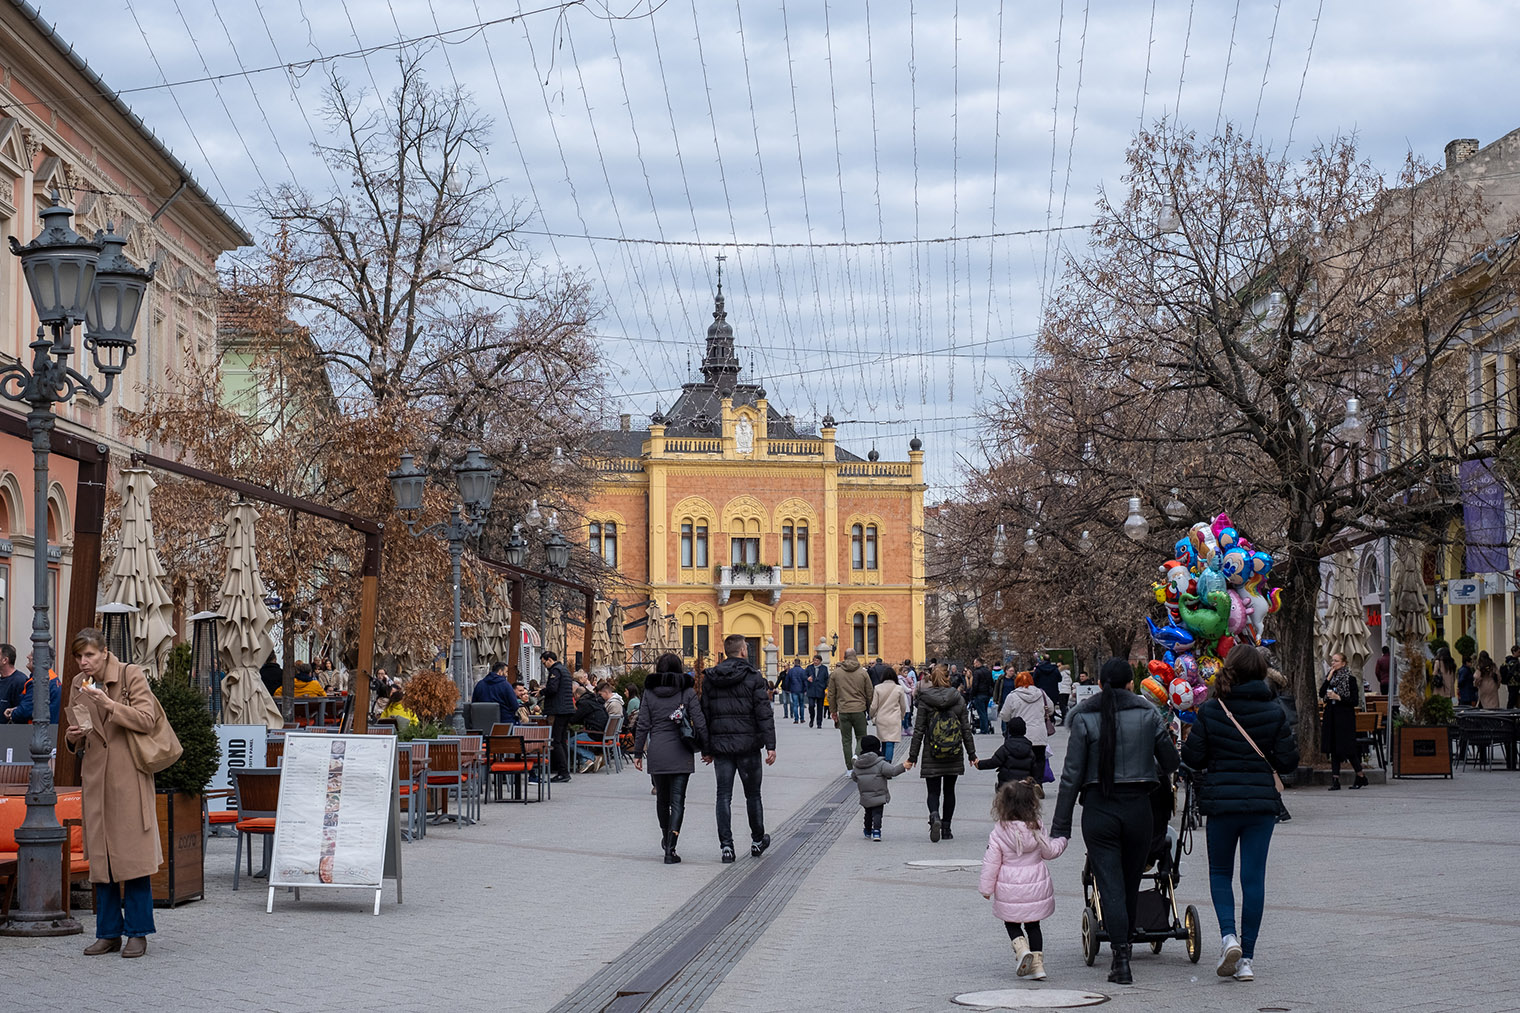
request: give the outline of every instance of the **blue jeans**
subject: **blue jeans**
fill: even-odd
[[[971,698],[971,709],[974,726],[977,731],[984,734],[990,733],[992,729],[989,720],[989,707],[991,700],[991,695],[976,695]]]
[[[897,743],[890,741],[882,741],[882,757],[886,762],[891,763],[893,759],[894,752],[894,748]]]
[[[745,754],[717,754],[712,758],[716,779],[716,818],[720,847],[734,847],[731,823],[731,809],[734,776],[737,771],[745,795],[748,819],[752,841],[759,841],[764,835],[763,807],[761,797],[762,757],[759,751]]]
[[[801,721],[805,715],[804,695],[800,692],[793,692],[789,694],[791,703],[792,715],[794,721]]]
[[[1206,830],[1211,894],[1221,936],[1237,933],[1232,884],[1237,843],[1240,851],[1242,907],[1239,935],[1243,957],[1252,958],[1264,908],[1266,862],[1276,817],[1270,814],[1212,815],[1208,817]]]
[[[129,937],[143,937],[156,931],[154,923],[151,878],[143,876],[122,883],[110,882],[95,885],[96,939],[118,939],[125,935]]]

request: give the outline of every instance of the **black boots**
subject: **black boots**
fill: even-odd
[[[931,842],[937,843],[941,840],[942,834],[942,825],[939,816],[937,812],[931,812],[929,816],[929,835]]]
[[[1368,786],[1370,782],[1363,772],[1356,775],[1351,789],[1359,789]]]
[[[952,840],[953,836],[950,819],[944,819],[941,825],[941,840]]]
[[[1132,984],[1130,961],[1132,947],[1130,943],[1116,944],[1111,944],[1112,956],[1112,966],[1107,978],[1109,982],[1120,984]]]
[[[682,860],[676,852],[676,845],[679,834],[679,831],[668,831],[664,838],[664,864],[679,864]]]

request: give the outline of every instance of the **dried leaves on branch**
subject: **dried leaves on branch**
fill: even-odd
[[[1281,663],[1306,699],[1313,694],[1312,640],[1322,558],[1341,544],[1389,532],[1437,542],[1452,515],[1455,466],[1477,450],[1468,435],[1473,415],[1494,409],[1469,398],[1467,340],[1513,302],[1513,224],[1492,221],[1477,192],[1411,157],[1391,184],[1343,138],[1293,163],[1227,129],[1212,141],[1164,124],[1139,136],[1130,149],[1123,193],[1101,195],[1090,249],[1067,265],[1065,280],[1048,307],[1036,364],[991,416],[1001,451],[988,476],[993,488],[981,527],[1000,520],[1019,533],[1032,526],[1056,560],[1089,529],[1099,551],[1082,568],[1110,573],[1138,616],[1153,562],[1164,558],[1187,524],[1224,509],[1253,540],[1274,550],[1273,583],[1284,587],[1284,611],[1275,625]],[[1119,531],[1129,496],[1140,495],[1152,533],[1137,557]],[[1349,439],[1342,427],[1348,398],[1360,399],[1365,436]],[[1314,708],[1302,708],[1306,744]]]

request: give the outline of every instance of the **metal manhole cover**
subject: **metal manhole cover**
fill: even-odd
[[[925,859],[909,861],[905,864],[910,868],[933,869],[980,869],[983,860],[976,858],[969,858],[967,859]]]
[[[1105,994],[1069,990],[1047,989],[1000,989],[956,995],[952,1001],[956,1004],[984,1010],[1015,1009],[1057,1009],[1093,1006],[1107,1002],[1109,997]]]

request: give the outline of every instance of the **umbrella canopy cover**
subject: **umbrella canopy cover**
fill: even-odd
[[[227,570],[222,587],[221,614],[226,617],[221,630],[221,656],[227,675],[223,681],[225,720],[229,723],[252,724],[263,723],[277,729],[283,726],[283,717],[259,677],[258,669],[273,652],[272,629],[276,622],[264,601],[264,586],[259,572],[254,542],[257,513],[251,503],[237,502],[225,516],[224,546],[227,550]]]
[[[492,601],[476,631],[476,644],[479,660],[485,662],[506,661],[509,651],[507,640],[510,630],[509,585],[503,581],[493,590]]]
[[[623,606],[615,601],[612,605],[609,626],[609,663],[616,670],[622,669],[626,663],[626,653],[625,632],[626,614]]]
[[[1329,658],[1336,653],[1345,654],[1351,673],[1361,673],[1370,653],[1368,645],[1369,631],[1361,605],[1354,572],[1353,556],[1349,550],[1342,550],[1335,558],[1329,593],[1329,605],[1325,614],[1319,618],[1317,637],[1322,661],[1328,665]]]
[[[646,609],[645,639],[643,643],[645,663],[652,666],[655,660],[669,649],[666,642],[665,622],[663,612],[657,601],[650,601]]]
[[[566,648],[566,620],[563,607],[557,604],[548,611],[546,620],[547,628],[541,632],[545,649],[553,652],[560,660],[565,660]]]
[[[147,469],[132,468],[123,470],[119,492],[122,498],[120,544],[111,575],[108,600],[134,606],[138,609],[131,622],[135,660],[156,675],[161,675],[174,641],[173,602],[164,581],[165,570],[157,550],[151,511],[150,495],[157,483]]]
[[[591,657],[587,668],[604,667],[609,665],[611,656],[608,622],[610,613],[607,603],[602,600],[597,600],[590,620],[592,625]]]
[[[1429,614],[1420,562],[1421,547],[1407,540],[1401,540],[1395,545],[1392,590],[1392,615],[1394,635],[1401,639],[1425,640],[1430,632]]]

